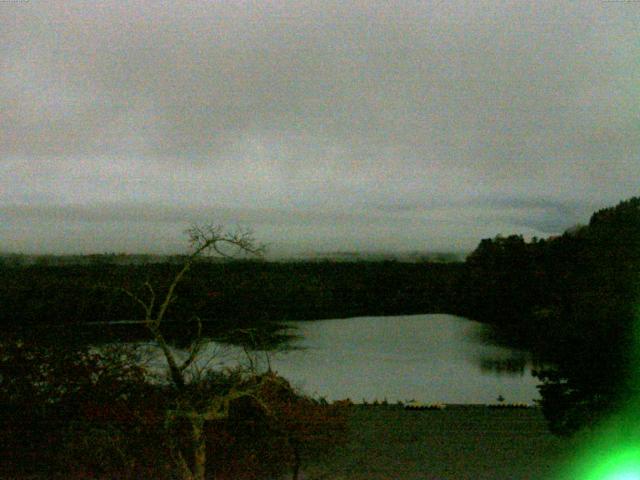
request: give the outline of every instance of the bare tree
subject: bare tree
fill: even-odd
[[[178,394],[178,401],[175,409],[167,413],[167,424],[172,425],[179,421],[186,421],[189,426],[191,445],[189,450],[191,454],[185,456],[185,449],[178,445],[174,445],[173,451],[180,477],[184,480],[205,480],[206,442],[204,431],[204,421],[227,418],[229,411],[229,404],[240,397],[249,396],[255,397],[255,393],[260,388],[258,384],[240,389],[231,388],[228,393],[211,398],[205,408],[193,402],[188,393],[189,378],[187,372],[200,355],[204,343],[201,320],[196,318],[198,329],[185,358],[177,355],[172,349],[163,333],[163,322],[170,306],[176,299],[175,289],[197,259],[202,256],[208,254],[226,258],[233,258],[240,254],[245,255],[261,256],[265,248],[256,242],[251,232],[247,231],[227,232],[220,226],[194,226],[187,231],[190,239],[191,251],[185,258],[184,263],[164,292],[158,292],[148,280],[144,284],[144,296],[125,288],[120,289],[144,309],[144,324],[155,342],[161,350],[169,372],[170,381]]]

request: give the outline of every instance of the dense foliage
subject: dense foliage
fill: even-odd
[[[636,317],[640,268],[640,198],[634,198],[594,213],[588,225],[570,230],[558,237],[527,242],[520,236],[483,240],[467,260],[468,288],[464,303],[464,313],[494,326],[497,339],[529,348],[553,367],[540,369],[542,405],[553,430],[559,433],[570,433],[600,418],[602,414],[615,408],[633,395],[637,374]]]
[[[191,382],[185,392],[180,392],[166,384],[153,382],[141,366],[136,352],[128,347],[103,347],[99,352],[83,347],[72,348],[32,343],[15,338],[0,342],[0,477],[5,478],[89,478],[151,479],[176,478],[175,452],[179,449],[190,450],[188,424],[171,418],[188,395],[191,400],[204,405],[235,390],[258,386],[252,397],[240,397],[231,404],[227,418],[204,422],[204,432],[207,438],[207,472],[219,479],[251,479],[268,477],[299,469],[304,462],[333,448],[345,438],[346,410],[338,406],[322,405],[296,392],[287,381],[271,373],[260,375],[246,371],[212,372]]]
[[[43,345],[16,338],[4,339],[0,345],[0,374],[2,379],[0,392],[1,424],[0,456],[3,476],[36,474],[58,477],[94,478],[111,474],[122,478],[149,477],[162,474],[163,462],[157,462],[158,454],[166,455],[158,426],[162,425],[163,395],[144,381],[143,371],[137,364],[131,351],[122,347],[108,349],[100,353],[53,344]]]

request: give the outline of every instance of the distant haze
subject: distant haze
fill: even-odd
[[[171,253],[186,249],[185,228],[196,222],[248,227],[277,254],[338,251],[470,251],[484,237],[514,233],[544,237],[588,221],[590,212],[640,193],[640,73],[640,2],[608,1],[334,1],[204,2],[188,1],[0,1],[0,251],[34,253],[146,252]]]

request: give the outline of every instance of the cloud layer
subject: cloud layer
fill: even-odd
[[[515,232],[545,235],[588,220],[588,211],[638,193],[640,166],[639,46],[637,38],[640,5],[627,2],[413,2],[279,1],[265,2],[47,2],[10,2],[0,5],[0,249],[58,251],[173,248],[187,221],[249,223],[272,244],[298,250],[325,246],[370,249],[470,248],[483,236]]]

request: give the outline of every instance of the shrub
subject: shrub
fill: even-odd
[[[303,461],[327,452],[346,439],[347,409],[340,405],[324,405],[296,392],[286,380],[272,373],[249,376],[236,388],[255,391],[255,396],[242,397],[230,404],[229,417],[225,422],[212,423],[208,430],[210,450],[208,454],[211,464],[210,469],[216,472],[217,478],[253,479],[278,476],[291,468],[296,476]]]
[[[169,386],[149,383],[133,351],[117,347],[94,351],[89,348],[62,348],[14,339],[0,343],[0,386],[2,474],[16,477],[46,472],[47,477],[80,478],[163,479],[174,475],[176,445],[187,454],[190,447],[190,423],[181,418],[167,423],[167,416],[188,396],[189,404],[198,411],[206,411],[213,399],[230,398],[227,416],[204,422],[207,450],[207,471],[221,479],[245,479],[272,478],[290,470],[297,472],[304,460],[333,448],[345,438],[347,409],[340,405],[323,405],[296,392],[286,380],[272,373],[260,375],[239,372],[213,372],[196,379],[179,391]],[[250,392],[236,397],[233,392]]]
[[[95,457],[108,450],[112,453],[119,449],[128,454],[130,449],[124,447],[124,438],[131,439],[134,431],[144,429],[145,425],[140,419],[149,414],[143,399],[150,398],[143,370],[138,365],[132,351],[121,347],[104,348],[100,353],[85,347],[66,348],[50,344],[39,344],[35,341],[14,338],[0,343],[0,387],[1,429],[0,450],[5,471],[30,471],[45,468],[49,471],[82,470],[87,466],[89,471],[95,468]],[[89,449],[84,456],[77,453],[83,441]],[[105,432],[109,432],[110,439],[107,446],[104,442]],[[104,457],[115,458],[119,456],[105,453]],[[85,459],[89,465],[83,465]]]

